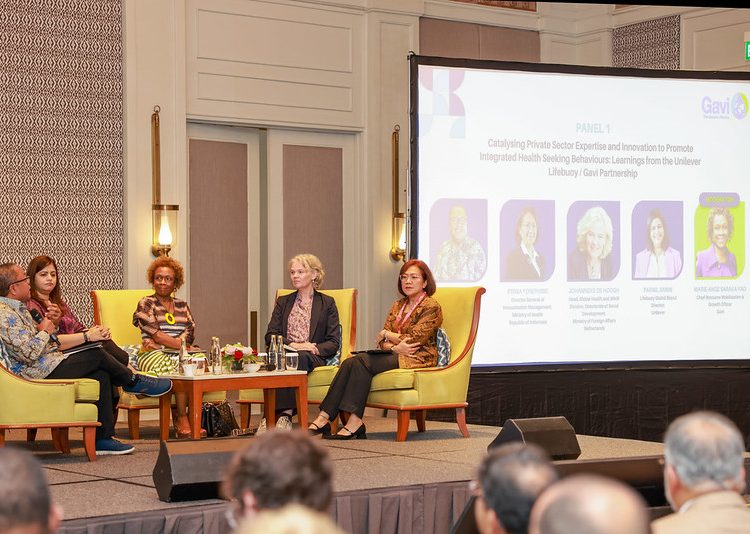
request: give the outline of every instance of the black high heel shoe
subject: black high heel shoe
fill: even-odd
[[[344,426],[342,430],[346,430],[350,434],[338,434],[328,435],[324,436],[324,439],[333,440],[339,440],[362,439],[367,439],[366,430],[364,422],[357,430],[353,432],[345,426]]]
[[[318,427],[313,421],[311,424],[313,428],[308,427],[308,431],[309,435],[314,436],[320,435],[322,434],[324,438],[331,435],[331,431],[330,422],[326,423],[322,427]]]

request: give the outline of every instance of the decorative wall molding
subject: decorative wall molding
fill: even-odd
[[[364,17],[361,12],[321,5],[303,6],[250,0],[240,3],[229,0],[191,0],[187,13],[187,38],[188,92],[187,111],[190,118],[210,117],[227,122],[313,127],[341,130],[360,130],[364,128]]]
[[[123,288],[124,241],[123,236],[123,65],[121,0],[38,0],[32,3],[25,0],[8,0],[0,3],[0,184],[0,261],[16,261],[25,268],[31,258],[40,254],[51,255],[58,263],[63,296],[84,324],[92,324],[92,313],[89,290]]]

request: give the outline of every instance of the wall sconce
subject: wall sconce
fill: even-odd
[[[390,256],[394,261],[405,261],[406,257],[406,218],[405,213],[399,210],[399,138],[400,126],[396,124],[392,133],[392,178],[393,182],[392,191],[392,230]]]
[[[152,149],[152,240],[151,251],[154,256],[167,256],[174,245],[177,226],[177,212],[180,208],[176,205],[161,204],[160,171],[160,122],[159,118],[160,108],[157,104],[151,117]]]

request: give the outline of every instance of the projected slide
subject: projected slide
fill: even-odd
[[[627,76],[615,75],[614,71],[542,72],[442,66],[433,58],[416,58],[416,111],[411,127],[416,128],[412,208],[416,256],[430,263],[439,285],[483,285],[486,289],[473,365],[512,365],[603,362],[745,359],[750,358],[750,297],[747,292],[745,204],[750,192],[750,121],[748,103],[750,80]]]

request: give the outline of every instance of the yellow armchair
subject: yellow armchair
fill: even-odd
[[[420,369],[396,369],[374,376],[367,402],[368,407],[391,409],[397,411],[397,432],[396,441],[406,441],[411,412],[415,412],[419,432],[425,432],[426,411],[430,409],[456,408],[456,422],[462,435],[468,437],[465,411],[472,356],[479,322],[481,297],[486,291],[481,287],[440,287],[433,297],[441,304],[444,320],[443,325],[451,345],[451,354],[448,366]]]
[[[93,304],[95,325],[106,325],[110,330],[114,342],[119,346],[134,345],[141,345],[141,330],[132,324],[132,317],[140,300],[144,297],[155,293],[150,289],[134,289],[130,290],[94,290],[90,292]],[[127,410],[129,434],[130,439],[140,439],[140,411],[144,409],[159,409],[159,399],[147,397],[140,399],[134,395],[121,391],[120,398],[117,408]],[[211,392],[204,395],[204,401],[218,401],[226,399],[226,392]]]
[[[357,290],[353,288],[322,290],[320,292],[334,298],[339,316],[339,320],[342,328],[342,336],[340,354],[341,361],[349,357],[356,346]],[[308,404],[320,404],[324,398],[337,371],[338,366],[325,365],[315,369],[308,376]],[[249,426],[250,412],[249,408],[251,404],[263,404],[263,397],[262,390],[240,390],[238,403],[241,411],[241,426],[245,427]],[[293,292],[289,289],[278,289],[276,298]],[[299,424],[306,425],[306,421]]]
[[[27,436],[33,438],[39,428],[50,428],[55,449],[70,454],[69,431],[70,427],[79,427],[83,429],[84,446],[88,459],[93,462],[96,458],[95,443],[96,427],[101,426],[97,419],[98,411],[95,402],[98,398],[99,384],[94,380],[88,379],[66,380],[27,380],[13,374],[0,364],[0,446],[4,446],[6,429],[27,429]]]

